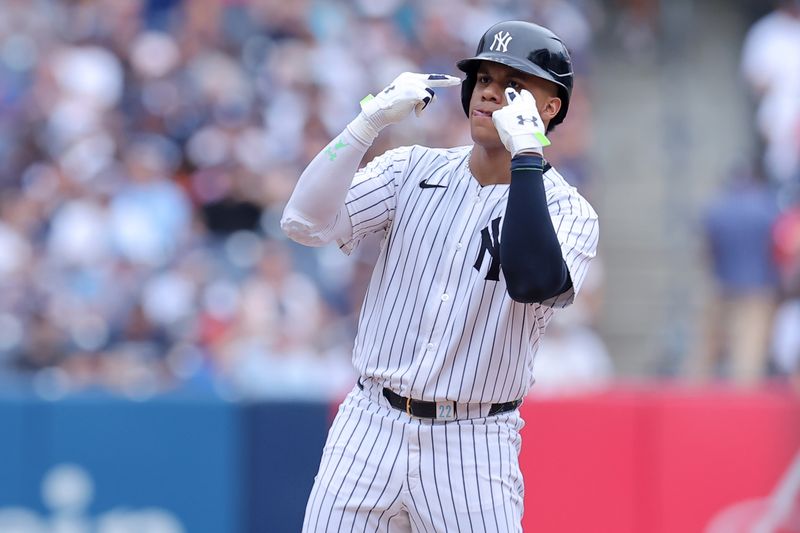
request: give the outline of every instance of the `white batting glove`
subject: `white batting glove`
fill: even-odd
[[[347,127],[350,132],[365,144],[370,144],[384,127],[397,122],[408,116],[413,108],[417,116],[434,100],[435,94],[432,87],[444,87],[460,85],[462,80],[452,76],[440,74],[424,74],[405,72],[396,78],[383,90],[376,96],[369,95],[361,101],[361,112]]]
[[[526,152],[542,154],[542,148],[551,144],[545,135],[545,127],[536,107],[536,102],[532,94],[524,88],[519,94],[513,88],[506,88],[505,93],[507,105],[492,113],[492,120],[503,144],[513,157],[520,153]]]

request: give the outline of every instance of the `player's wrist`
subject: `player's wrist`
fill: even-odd
[[[346,126],[346,128],[354,138],[365,146],[370,146],[378,135],[382,127],[379,125],[362,111]]]
[[[543,147],[550,143],[545,137],[544,140],[547,144],[543,144],[543,140],[532,133],[525,133],[527,134],[511,137],[508,148],[513,157],[523,154],[537,154],[541,156],[543,152]]]
[[[523,157],[536,157],[542,160],[543,156],[543,152],[540,146],[536,148],[526,148],[518,151],[512,154],[512,159]]]
[[[528,170],[532,169],[537,170],[542,170],[544,166],[544,160],[541,154],[527,152],[518,154],[512,157],[511,164],[511,168],[512,172],[516,170],[524,169]]]

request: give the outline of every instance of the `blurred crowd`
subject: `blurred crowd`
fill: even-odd
[[[752,162],[739,161],[705,211],[703,225],[710,269],[714,282],[714,293],[707,306],[698,353],[692,358],[693,374],[702,377],[720,376],[744,386],[760,383],[766,378],[789,375],[800,389],[800,0],[776,0],[774,9],[753,23],[746,33],[741,52],[741,74],[753,105],[752,120],[756,148]]]
[[[353,385],[350,354],[360,303],[377,250],[367,242],[355,258],[347,258],[334,247],[308,250],[286,241],[277,226],[282,208],[304,166],[357,113],[359,100],[404,71],[458,73],[454,62],[473,53],[482,31],[498,20],[518,18],[541,22],[563,37],[572,51],[578,78],[567,122],[556,131],[548,157],[590,199],[592,182],[586,159],[592,37],[600,12],[593,3],[581,0],[429,1],[369,0],[313,2],[309,0],[92,0],[3,0],[0,19],[0,384],[29,383],[42,394],[54,398],[75,390],[112,390],[135,398],[183,387],[209,388],[226,397],[329,397]],[[543,345],[542,370],[553,384],[608,376],[611,371],[604,345],[594,331],[597,305],[589,294],[585,306],[552,327],[553,350]],[[366,159],[400,144],[452,146],[470,142],[457,90],[441,90],[437,103],[422,117],[383,133]],[[598,267],[595,293],[600,294],[602,269]],[[546,355],[571,351],[573,358]]]

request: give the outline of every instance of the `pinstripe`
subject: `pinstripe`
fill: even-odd
[[[359,443],[355,453],[353,461],[351,461],[348,471],[352,466],[359,451],[364,441],[362,439]],[[333,498],[334,503],[338,497],[342,487],[340,484]],[[356,435],[355,430],[348,438],[345,448],[349,448],[350,441],[354,435]],[[334,472],[338,470],[341,463],[341,459],[345,456],[342,454],[337,462]],[[332,510],[328,514],[328,519],[326,523],[326,530],[328,530],[328,526],[332,515]],[[356,426],[357,428],[361,421],[361,417],[363,413],[359,413],[359,417]],[[324,496],[320,506],[326,501]],[[370,420],[372,420],[372,415],[370,415]]]
[[[505,482],[501,482],[500,487],[500,499],[502,503],[503,515],[505,519],[505,527],[504,531],[512,531],[512,524],[508,514],[507,508],[510,498],[506,494],[505,488],[506,486]],[[509,464],[510,460],[510,455],[507,462],[503,457],[503,451],[505,447],[501,439],[501,432],[497,431],[497,446],[499,458],[500,478],[502,480],[506,480],[507,478],[503,473],[503,466]]]
[[[375,448],[375,446],[378,441],[378,436],[383,428],[383,417],[378,417],[378,425],[376,429],[378,434],[375,439],[372,439],[372,443],[369,451],[366,458],[361,466],[358,477],[362,478],[366,469],[368,464],[370,463],[370,459]],[[344,506],[346,510],[349,506],[350,502],[354,495],[357,487],[357,483],[354,483],[351,491],[346,500]],[[345,515],[343,512],[340,518],[339,523],[337,527],[337,531],[341,531],[342,521]],[[369,427],[368,430],[365,434],[365,438],[361,442],[359,445],[359,450],[362,443],[366,441],[369,434]],[[372,426],[373,415],[371,415],[369,419],[370,421],[370,426]],[[350,468],[354,467],[355,457],[354,460]],[[338,499],[338,490],[336,496]],[[369,492],[365,492],[365,496]],[[342,486],[338,489],[341,490]],[[385,447],[384,450],[385,453]]]
[[[474,283],[474,279],[479,274],[471,267],[474,260],[473,256],[470,252],[470,247],[465,252],[461,254],[462,258],[459,267],[450,270],[457,270],[458,274],[455,284],[454,293],[459,294],[463,292],[467,292],[471,290],[470,286]],[[451,331],[451,337],[448,345],[452,340],[452,335],[457,315],[451,312],[447,318],[447,323],[445,327]],[[465,226],[462,232],[459,236],[458,242],[462,242],[466,240],[470,230],[469,226]],[[464,195],[462,202],[467,198]],[[437,389],[438,387],[438,378],[437,380]]]
[[[464,380],[467,374],[470,359],[475,359],[475,371],[469,375],[479,375],[478,371],[482,358],[482,349],[485,336],[486,322],[481,325],[473,323],[470,328],[471,331],[468,343],[468,355],[464,363],[461,382],[459,389],[459,397],[461,397],[464,386]],[[491,309],[494,302],[494,296],[497,291],[498,282],[495,282],[491,287],[487,284],[484,288],[480,303],[478,307],[479,311],[483,308],[484,297],[486,293],[491,291],[492,295],[488,300],[487,304],[488,308],[486,312],[481,314],[488,319],[491,315]],[[478,346],[475,350],[473,344],[475,331],[482,326],[481,335],[478,335]],[[480,397],[476,401],[481,402]]]
[[[434,245],[429,249],[431,250],[426,261],[426,265],[430,258],[434,249],[437,248],[436,244],[439,239],[440,231],[446,226],[440,225],[437,232],[434,237]],[[414,378],[410,380],[410,390],[414,390],[414,385],[419,375],[421,365],[416,365],[416,369],[414,374]],[[420,332],[424,331],[423,326],[424,313],[419,313],[420,318],[417,328]],[[420,296],[420,291],[422,284],[418,285],[417,297],[415,300],[415,308],[417,302],[421,302],[424,300]],[[444,254],[440,253],[437,260],[435,269],[438,269]],[[436,280],[432,276],[427,292],[429,293],[433,287]],[[409,365],[400,377],[401,381],[405,377],[407,373],[413,367]],[[443,306],[439,305],[436,312],[437,317]],[[444,286],[447,287],[447,281],[449,281],[449,271]],[[419,398],[427,399],[423,393]],[[459,202],[459,206],[463,202],[463,198]],[[435,318],[431,323],[435,326]],[[412,316],[413,318],[413,309]]]
[[[400,148],[387,152],[384,156],[373,161],[355,175],[354,180],[345,202],[349,211],[351,205],[356,203],[363,196],[356,192],[366,187],[367,193],[380,191],[384,193],[384,197],[387,201],[393,199],[397,186],[394,172],[391,176],[390,181],[385,181],[385,169],[397,163],[406,162],[406,169],[411,155],[410,150]],[[346,243],[340,243],[340,247],[344,250],[349,247],[355,246],[365,233],[354,232],[353,237]],[[351,214],[351,222],[354,228],[358,225],[355,222],[356,218]],[[394,186],[391,191],[386,191],[390,183]],[[408,151],[408,158],[402,158]],[[399,169],[396,173],[403,172]],[[383,169],[379,166],[383,164]]]
[[[395,308],[398,302],[398,298],[392,297],[390,291],[393,292],[396,290],[392,282],[395,274],[399,269],[399,262],[393,261],[394,265],[395,265],[389,277],[389,282],[385,286],[386,293],[385,296],[386,301],[392,301],[390,315],[397,316],[395,312]],[[386,339],[385,336],[380,339],[380,343],[377,352],[377,366],[391,367],[391,361],[392,351],[388,350],[387,356],[388,360],[385,365],[381,365],[381,360],[384,353],[383,344]],[[406,264],[402,265],[404,270],[407,265],[407,262],[411,259],[411,255],[406,255]],[[398,327],[395,331],[394,336],[396,336],[400,328]],[[376,328],[374,335],[376,338],[378,330]]]
[[[392,300],[392,309],[390,314],[396,316],[394,311],[397,301],[396,297],[392,298],[388,291],[392,290],[392,287],[396,285],[394,281],[396,273],[400,270],[401,274],[400,286],[402,283],[402,278],[407,271],[408,262],[412,259],[412,255],[407,252],[402,270],[399,268],[401,256],[395,257],[390,261],[394,264],[394,268],[389,276],[388,282],[385,286],[387,291],[386,298]],[[385,337],[381,338],[377,359],[377,365],[381,367],[381,360],[383,352],[383,344]],[[407,225],[409,220],[413,220],[414,211],[414,207],[422,205],[418,203],[412,207],[411,215],[405,218],[404,226]],[[391,367],[392,360],[391,357],[392,351],[390,350],[388,355],[389,359],[384,366]],[[424,212],[430,203],[435,199],[430,195],[423,211]],[[390,328],[376,328],[374,335],[377,336],[377,332],[381,330],[386,331]],[[393,232],[399,232],[403,230],[403,227],[399,227]],[[395,337],[400,328],[395,328]],[[441,202],[443,197],[437,199]],[[397,251],[402,254],[402,249]],[[421,162],[421,157],[417,162]],[[390,375],[390,379],[394,376]],[[408,290],[405,294],[408,295]]]
[[[420,512],[420,506],[414,497],[413,491],[409,491],[409,496],[411,501],[411,505],[409,511],[409,515],[414,523],[418,520],[420,521],[420,525],[417,525],[415,529],[418,531],[421,529],[427,533],[428,529],[422,516]],[[432,516],[431,513],[430,508],[428,508],[428,516]],[[427,506],[427,500],[423,498],[423,502],[424,500]]]
[[[373,230],[377,230],[383,226],[383,222],[379,222],[377,223],[369,226],[365,226],[361,228],[367,233],[373,232]]]
[[[400,455],[399,450],[398,451],[394,458],[388,475],[387,482],[383,487],[376,499],[376,501],[380,501],[388,486],[388,482],[392,477],[397,460]],[[401,488],[387,507],[380,515],[378,521],[379,526],[382,517],[386,510],[390,509],[398,499],[403,489]],[[405,426],[402,426],[402,432],[400,438],[400,449],[405,437]],[[369,522],[369,516],[372,512],[372,508],[367,514],[367,517],[365,521],[365,527],[364,531],[366,532],[366,526]]]
[[[408,515],[411,521],[414,522],[415,527],[414,528],[415,531],[419,531],[421,529],[420,525],[417,525],[416,522],[415,517],[415,513],[411,512],[409,512]],[[425,531],[427,532],[427,528]]]
[[[583,218],[582,221],[581,229],[577,232],[579,235],[583,235],[586,227],[586,224],[590,223],[590,221],[591,220]],[[577,218],[573,219],[572,225],[568,233],[571,235],[573,232],[574,227],[581,219]],[[588,236],[587,234],[587,239],[592,236],[591,235],[590,233]]]
[[[381,523],[383,516],[388,509],[392,508],[398,500],[402,491],[398,491],[389,506],[383,511],[381,513],[378,518],[378,522],[377,526],[379,527]],[[367,514],[367,518],[364,522],[364,528],[362,533],[367,533],[367,527],[369,524],[369,515],[371,512]],[[387,522],[387,531],[389,531],[389,523],[397,514],[390,516]],[[376,527],[376,531],[378,530]]]
[[[505,353],[512,350],[511,345],[513,341],[513,337],[512,334],[513,330],[512,326],[515,322],[515,315],[518,310],[517,306],[510,310],[510,319],[506,321],[506,326],[504,334],[504,347],[508,345],[508,348],[504,348]],[[505,372],[502,372],[503,376],[503,383],[499,390],[505,391],[509,376],[509,370],[512,362],[512,358],[502,358],[507,363]],[[499,381],[499,377],[503,366],[498,367],[498,375],[495,380],[491,397],[496,397],[495,390]]]
[[[369,196],[376,196],[381,198],[378,203],[385,201],[390,197],[387,195],[379,195],[384,189],[388,188],[391,184],[387,182],[382,184],[376,188],[368,188],[362,195],[353,197],[346,201],[346,205],[350,205]],[[366,188],[365,186],[370,185],[374,178],[372,179],[363,181],[353,188],[353,192],[359,188]],[[365,209],[362,209],[354,212],[357,214]]]
[[[563,234],[561,230],[562,226],[562,225],[566,219],[565,217],[559,215],[558,219],[558,223],[556,227],[554,228],[557,235],[561,236]],[[568,231],[564,234],[568,235],[571,233]]]
[[[322,506],[325,500],[326,492],[315,483],[313,491],[314,493],[309,502],[308,510],[313,512],[316,508],[317,518],[315,522],[315,531],[321,514]],[[331,448],[337,444],[344,433],[344,429],[351,421],[351,413],[347,408],[339,414],[347,413],[347,417],[343,419],[340,430],[336,438],[331,441]],[[320,466],[320,471],[316,479],[324,478],[330,471],[331,462],[328,457],[328,461],[322,460],[326,464]],[[352,438],[353,432],[350,430],[346,445],[349,444],[349,439]],[[317,497],[323,491],[321,502],[317,503]]]
[[[304,531],[320,531],[319,517],[323,514],[328,515],[324,531],[341,531],[346,530],[341,525],[345,514],[353,513],[353,522],[359,516],[358,511],[352,513],[350,503],[353,494],[361,479],[370,479],[369,487],[366,492],[375,495],[381,489],[374,501],[374,505],[379,505],[394,471],[400,453],[396,453],[387,477],[381,474],[383,455],[380,461],[375,461],[376,455],[372,453],[383,431],[385,419],[392,427],[384,451],[395,446],[402,447],[405,425],[400,425],[400,435],[393,443],[394,425],[398,423],[399,413],[381,413],[375,404],[360,397],[346,400],[333,425],[341,430],[335,435],[331,434],[326,445],[332,449],[342,443],[343,435],[349,435],[343,445],[345,449],[350,447],[352,438],[359,438],[359,445],[355,450],[351,464],[345,467],[341,462],[342,454],[334,466],[332,461],[328,461],[328,468],[321,467],[321,473],[317,476],[312,492],[331,494],[326,488],[338,488],[331,503],[326,506],[324,497],[318,501],[310,499]],[[345,501],[340,498],[341,492],[346,482],[354,482],[353,490]],[[335,513],[341,513],[339,526],[334,529],[330,527],[330,521]],[[362,443],[372,439],[372,448],[365,456],[361,451]],[[383,479],[388,483],[372,490],[375,479]],[[343,481],[336,487],[327,484],[334,480],[338,477]],[[368,522],[370,512],[363,515]],[[358,472],[358,476],[350,476],[351,472]],[[334,506],[342,508],[334,512]],[[369,438],[374,432],[376,439]],[[314,527],[309,527],[313,521]],[[365,470],[368,465],[370,470]]]
[[[402,357],[402,351],[395,351],[394,348],[398,333],[401,331],[407,332],[408,328],[397,327],[394,332],[390,346],[389,353],[398,355],[398,357]],[[405,314],[406,304],[410,295],[410,291],[405,291],[405,296],[399,313],[394,316],[400,317],[398,321],[398,326],[406,322],[402,318]],[[404,265],[401,271],[401,278],[403,278],[412,271],[408,266],[409,262],[414,258],[409,252],[405,257]],[[388,376],[389,383],[393,384],[397,373],[393,373]],[[399,390],[404,392],[407,389],[399,385],[395,385]],[[392,305],[393,309],[397,301],[396,298]],[[389,366],[392,360],[390,355]],[[438,199],[440,203],[443,197]],[[414,302],[418,301],[416,298]]]
[[[417,283],[417,289],[408,321],[410,322],[415,315],[415,311],[418,304],[423,305],[424,300],[419,293],[422,291],[423,283]],[[440,225],[439,229],[433,238],[433,242],[434,246],[429,247],[429,251],[422,266],[422,270],[428,270],[427,267],[433,256],[434,249],[436,249],[435,244],[444,225]],[[402,384],[407,373],[411,368],[410,364],[398,378]],[[405,308],[408,297],[411,293],[406,291],[406,299],[404,302],[404,307],[400,314],[401,318],[405,313]],[[428,293],[435,283],[435,278],[431,277],[429,284]],[[437,270],[442,257],[441,252],[436,260],[436,266]],[[406,351],[405,340],[399,353],[403,353]],[[412,278],[416,278],[416,266],[411,273]],[[445,197],[442,195],[436,207],[443,202]],[[414,378],[409,386],[409,390],[413,389]],[[424,313],[420,313],[420,324],[421,324]],[[389,382],[393,382],[395,376],[393,375]],[[416,329],[420,330],[423,328],[419,327]]]
[[[585,272],[588,267],[589,261],[591,258],[588,256],[580,256],[576,268],[577,276],[582,280],[585,276]],[[596,230],[596,224],[593,224],[591,231],[590,237],[587,237],[587,239],[593,237],[593,241],[591,243],[587,242],[586,246],[593,249],[596,248],[599,238],[599,234]]]
[[[473,420],[469,420],[472,432],[472,448],[475,467],[475,476],[478,499],[478,503],[483,501],[483,497],[481,493],[481,486],[479,474],[479,468],[477,467],[479,464],[477,456],[477,448],[475,440],[475,424]],[[480,506],[481,518],[484,531],[488,531],[483,506]]]
[[[484,404],[522,399],[533,382],[533,361],[542,336],[557,307],[568,306],[579,291],[599,239],[596,212],[549,164],[543,176],[548,210],[573,284],[572,289],[539,304],[523,304],[509,299],[502,269],[498,280],[487,280],[489,269],[496,269],[496,233],[490,233],[489,251],[481,231],[491,231],[493,221],[504,216],[510,187],[502,184],[481,187],[469,170],[470,146],[443,150],[414,146],[395,149],[377,158],[357,173],[346,199],[353,235],[338,245],[347,254],[369,233],[384,232],[380,253],[361,308],[352,363],[371,388],[348,395],[332,427],[306,511],[305,531],[336,531],[440,531],[521,531],[522,489],[517,456],[520,418],[503,415],[485,417]],[[384,385],[406,396],[430,401],[449,400],[459,401],[458,420],[451,422],[423,422],[389,408],[379,392]],[[421,188],[422,178],[438,188]]]
[[[465,164],[470,149],[438,150],[415,146],[404,150],[408,158],[405,170],[396,176],[396,212],[388,214],[373,211],[377,205],[393,203],[374,197],[363,188],[373,181],[364,174],[358,188],[348,199],[361,198],[359,207],[350,212],[355,232],[376,231],[385,223],[389,233],[364,304],[353,360],[360,373],[384,380],[393,389],[425,400],[456,399],[466,402],[508,401],[523,393],[532,382],[530,361],[522,362],[519,357],[532,358],[549,319],[545,306],[535,306],[530,310],[508,298],[502,276],[494,292],[486,292],[487,283],[477,271],[465,277],[460,273],[473,271],[471,262],[480,249],[480,230],[496,217],[503,216],[509,187],[501,185],[479,187]],[[596,217],[588,204],[550,167],[543,178],[552,215],[575,288],[579,288],[585,273],[585,265],[594,253]],[[508,350],[514,345],[499,341],[504,338],[507,327],[514,338],[527,339],[525,350]],[[551,299],[546,305],[567,306],[574,298],[574,290]],[[419,188],[420,177],[445,187],[428,191]],[[435,292],[444,288],[454,300],[443,306]],[[481,193],[480,208],[465,206],[469,197]],[[468,245],[458,255],[454,251],[455,235]],[[380,173],[392,164],[391,158],[373,167]],[[506,385],[487,387],[487,376]],[[430,341],[436,347],[431,351],[423,346]],[[379,179],[375,187],[387,190]],[[455,263],[462,266],[457,273],[452,270]],[[530,320],[522,320],[527,313],[534,313]],[[506,318],[498,321],[497,309]],[[458,303],[469,298],[470,305]],[[466,369],[481,369],[477,374]]]
[[[431,459],[431,467],[430,471],[432,472],[433,480],[433,485],[438,503],[438,509],[442,519],[442,523],[446,524],[447,520],[444,511],[444,505],[443,505],[439,488],[437,475],[436,460],[437,453],[435,441],[436,441],[434,434],[434,425],[431,423],[430,428],[431,451],[430,455]],[[424,478],[421,471],[420,476],[421,483],[424,483]],[[431,520],[433,523],[433,516],[431,513]]]
[[[424,454],[418,453],[417,468],[419,476],[419,483],[423,493],[423,500],[427,508],[427,516],[431,517],[433,516],[424,486],[424,479],[422,473],[422,458]],[[420,437],[421,433],[421,424],[417,424],[417,441],[420,452],[423,447]],[[414,497],[414,491],[409,489],[409,494],[415,509],[420,509]],[[429,531],[423,518],[420,516],[420,520],[425,531]],[[409,470],[411,467],[411,460],[408,463]],[[409,510],[411,515],[416,514]]]
[[[482,360],[486,359],[486,354],[483,349],[486,334],[479,336],[480,342],[478,350],[473,349],[473,336],[478,325],[472,324],[470,338],[468,345],[468,354],[475,354],[476,356],[475,371],[474,375],[479,375],[477,371]],[[497,282],[492,284],[487,283],[484,287],[484,292],[481,296],[481,300],[478,306],[479,313],[483,303],[483,297],[491,285],[492,296],[489,300],[488,309],[486,312],[481,314],[484,318],[484,328],[488,325],[488,321],[492,318],[492,314],[491,310],[496,298],[498,287],[501,283]],[[487,372],[491,367],[491,363],[494,356],[494,349],[488,351]],[[459,390],[459,398],[464,385],[463,381],[466,374],[466,368],[469,355],[465,360],[465,369],[462,375],[462,381]],[[484,396],[486,380],[478,398],[478,402],[486,402],[488,401]],[[499,319],[503,313],[501,308],[496,314],[496,318],[495,325],[499,324]],[[490,217],[494,218],[494,212]],[[491,347],[494,348],[494,340]]]
[[[373,204],[365,205],[357,209],[353,209],[350,213],[352,217],[357,217],[362,214],[373,210],[373,208],[386,203],[388,199],[379,197],[376,200],[372,200]],[[365,197],[363,198],[377,196],[371,193],[370,193],[363,196]],[[363,217],[359,217],[359,223],[363,223]],[[383,210],[388,213],[391,210],[387,208],[388,209]]]
[[[381,294],[390,290],[389,284],[381,286],[370,283],[367,288],[367,292],[359,316],[359,332],[364,332],[356,336],[353,359],[354,366],[358,367],[360,363],[356,358],[358,353],[357,347],[361,344],[364,338],[369,335],[373,318],[377,321],[381,315],[367,311],[378,305],[378,300]],[[378,263],[383,263],[383,268],[380,276],[385,278],[387,265],[389,264],[384,255],[379,256]],[[392,235],[390,232],[387,237],[388,241],[392,239]],[[385,248],[389,248],[389,242]],[[377,265],[375,270],[377,273]]]
[[[495,498],[494,483],[494,479],[492,473],[492,457],[493,455],[489,441],[489,426],[485,424],[483,425],[484,433],[486,459],[484,464],[486,465],[488,472],[490,499],[492,503],[492,516],[495,526],[495,531],[499,532],[504,530],[500,528],[499,517],[497,511],[498,505]],[[475,447],[477,451],[477,441]]]
[[[390,420],[389,436],[387,438],[386,446],[384,446],[380,457],[377,463],[379,464],[383,464],[388,449],[389,449],[392,442],[392,436],[394,435],[395,427],[394,420]],[[363,505],[367,497],[370,493],[375,482],[378,479],[377,476],[372,478],[359,503],[356,507],[355,515],[358,515],[361,511]],[[397,454],[395,454],[389,474],[390,478],[397,460]],[[386,484],[378,495],[375,501],[379,501],[381,497],[384,493],[387,485]],[[383,423],[384,417],[381,417],[380,423],[381,425],[381,429],[383,429]],[[377,438],[375,442],[377,443]]]
[[[504,533],[519,530],[522,500],[519,492],[508,493],[506,487],[519,486],[519,470],[514,468],[516,462],[512,450],[514,439],[519,437],[514,421],[519,419],[506,414],[494,417],[446,422],[412,421],[411,425],[422,426],[416,436],[419,447],[409,448],[410,475],[422,475],[419,484],[409,483],[408,495],[401,495],[409,504],[408,510],[415,527],[422,531],[448,532],[477,531]],[[446,480],[437,475],[445,467]],[[499,475],[494,466],[499,463]]]
[[[389,213],[388,207],[379,213],[368,218],[362,219],[359,223],[359,229],[367,233],[372,232],[372,230],[380,227],[383,223],[369,225],[368,223],[385,215]]]
[[[465,315],[465,320],[464,325],[460,328],[459,335],[461,331],[471,331],[474,335],[474,328],[466,326],[470,316]],[[456,349],[451,351],[452,356],[455,358],[458,354],[463,353],[459,350],[460,344],[465,338],[461,335],[458,340],[459,345],[456,346]],[[485,294],[485,284],[482,284],[479,304],[478,309],[482,306],[483,298]],[[467,278],[468,283],[470,282],[474,282],[474,277],[473,270],[469,270],[471,275],[471,276]],[[448,345],[452,342],[452,337],[456,332],[454,325],[451,330],[451,336]],[[461,288],[460,282],[460,278],[456,289],[457,294]],[[452,382],[449,380],[447,389],[450,389]],[[452,380],[453,374],[451,371],[450,378]],[[463,380],[464,374],[462,374],[462,384],[463,384]],[[459,384],[459,389],[463,386]],[[465,367],[463,371],[467,371]],[[467,350],[467,357],[469,353]]]
[[[375,210],[371,210],[370,215],[362,218],[358,225],[353,227],[354,231],[358,231],[364,234],[372,233],[385,227],[388,219],[383,215],[390,215],[391,211],[389,208],[385,207],[382,211]],[[372,214],[376,211],[379,211],[375,214]]]
[[[458,425],[454,424],[446,424],[443,428],[445,443],[445,455],[447,470],[449,493],[451,497],[451,501],[453,506],[453,515],[457,517],[457,507],[456,505],[452,482],[452,477],[450,467],[451,463],[450,458],[450,447],[448,441],[448,428],[453,427],[458,428]],[[460,525],[460,521],[456,519],[456,525],[458,533],[461,531]]]
[[[502,311],[495,313],[496,317],[494,328],[493,327],[494,334],[492,338],[492,346],[489,351],[490,357],[487,367],[487,378],[484,382],[483,388],[481,392],[481,402],[487,402],[485,395],[487,385],[489,381],[488,376],[491,375],[492,361],[496,353],[495,345],[500,329],[500,320],[504,315]],[[499,376],[502,365],[502,361],[497,367],[494,380],[495,384]]]
[[[395,274],[398,269],[399,261],[399,257],[390,258],[395,267],[391,274],[390,273],[389,282],[386,284],[387,290],[393,285],[394,279]],[[392,233],[402,232],[406,228],[399,227]],[[433,197],[429,195],[428,199],[428,203],[423,210],[424,211],[433,199]],[[410,215],[406,220],[410,220],[414,218],[413,216],[414,212],[412,207],[411,217]],[[410,255],[407,255],[406,260],[410,259]],[[414,206],[419,205],[419,203],[415,203]],[[382,349],[378,351],[382,353]],[[389,260],[385,262],[388,264]],[[387,298],[389,296],[387,293]],[[441,198],[438,199],[441,201]],[[418,162],[422,160],[420,159]]]
[[[459,315],[451,314],[446,329],[450,330],[450,335],[446,343],[448,346],[452,345],[453,337],[456,333],[455,322],[459,317]],[[440,398],[450,398],[447,392],[443,393],[439,392],[439,380],[441,377],[441,372],[437,377],[433,392],[438,393],[435,397]],[[449,350],[447,356],[445,356],[442,366],[448,366],[449,360],[454,360],[459,352],[456,348],[455,350]],[[458,294],[461,290],[461,277],[459,277],[455,291]],[[448,377],[448,382],[446,390],[449,391],[453,374],[451,371]],[[465,226],[465,229],[460,238],[459,242],[463,241],[465,235],[470,226]],[[464,325],[459,329],[466,332],[466,322],[468,318],[465,314],[464,319]],[[468,264],[468,256],[464,253],[464,261]],[[472,277],[472,270],[467,270],[471,274],[466,278],[468,283],[471,275]],[[462,268],[459,272],[463,273],[466,268]],[[466,195],[463,195],[462,200],[466,199]],[[463,267],[469,268],[465,263]],[[473,215],[471,211],[470,217]]]
[[[514,392],[515,396],[520,397],[522,396],[522,385],[521,381],[518,377],[520,369],[524,364],[524,357],[517,357],[515,367],[510,387],[515,388]],[[525,330],[526,332],[525,323],[528,321],[527,312],[522,312],[522,327],[518,330],[519,344],[519,353],[523,354],[523,341]]]
[[[391,531],[391,520],[401,515],[401,513],[397,513],[389,517],[386,523],[386,531],[389,532]]]
[[[440,305],[437,309],[433,319],[431,329],[435,327],[442,309]],[[414,389],[414,386],[419,375],[419,371],[420,367],[418,367],[414,377],[411,381],[411,388]],[[421,331],[423,330],[423,321],[424,317],[421,313],[417,329]],[[445,287],[449,285],[452,270],[449,268],[445,282]],[[426,378],[426,382],[430,382],[431,374],[435,365],[431,365]],[[456,210],[459,211],[467,195],[462,195]],[[459,271],[459,280],[456,285],[455,293],[459,293],[458,288],[460,284],[460,275],[464,270],[463,266]],[[435,387],[434,385],[434,398],[438,388],[438,379]],[[462,254],[466,258],[466,254]]]
[[[387,158],[376,159],[368,164],[365,168],[356,174],[357,178],[365,175],[366,179],[374,179],[383,175],[396,164],[406,162],[408,157],[404,158],[398,157],[400,156],[407,155],[401,147],[400,149],[392,150],[386,153]]]
[[[458,431],[459,450],[460,464],[464,464],[464,460],[462,438],[462,425],[457,425]],[[462,469],[461,471],[462,483],[465,496],[471,493],[468,491],[466,481],[464,469]],[[473,526],[471,513],[467,512],[467,515],[470,527],[470,531],[474,532],[474,526]]]
[[[469,319],[469,316],[465,316],[464,326],[461,330],[465,332],[469,330],[470,332],[470,341],[466,341],[468,346],[474,333],[474,329],[467,329],[467,323]],[[459,349],[466,336],[459,336],[456,348],[453,353],[457,354],[462,353]],[[461,365],[461,372],[462,372],[460,384],[459,389],[463,388],[463,382],[466,372],[466,364]],[[481,292],[480,299],[478,306],[478,310],[482,306],[483,298],[485,294],[485,290]],[[455,367],[450,374],[451,381],[456,370]],[[448,382],[448,390],[450,390],[450,384],[452,383]],[[469,355],[467,352],[467,356]]]

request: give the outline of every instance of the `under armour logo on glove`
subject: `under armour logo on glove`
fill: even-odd
[[[544,124],[538,111],[535,99],[529,91],[522,89],[519,94],[512,88],[505,88],[506,105],[492,113],[492,120],[503,144],[513,157],[524,152],[537,153],[541,154],[542,148],[551,144],[545,135]]]
[[[388,94],[391,91],[395,89],[395,85],[392,85],[388,87],[383,91],[384,94]]]

